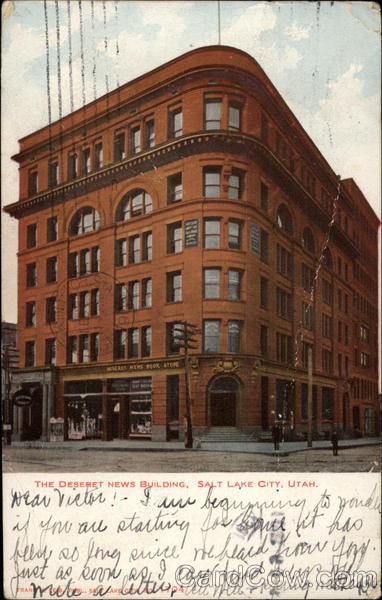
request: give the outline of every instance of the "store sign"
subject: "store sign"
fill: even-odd
[[[251,251],[257,253],[259,253],[259,227],[256,223],[252,223],[250,229],[250,243]]]
[[[29,406],[32,404],[32,397],[28,395],[25,391],[21,390],[19,390],[13,394],[13,402],[16,406],[20,407],[24,407]]]
[[[185,221],[184,226],[184,244],[185,248],[197,247],[199,242],[199,223],[198,219],[189,220]]]
[[[131,372],[150,371],[154,371],[164,369],[177,369],[183,366],[183,360],[163,360],[161,361],[139,362],[121,364],[117,364],[109,366],[106,369],[107,372]]]

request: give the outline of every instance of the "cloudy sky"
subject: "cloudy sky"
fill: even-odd
[[[19,1],[3,3],[2,84],[2,204],[9,204],[18,200],[18,169],[9,157],[18,151],[18,139],[79,107],[143,73],[189,50],[218,42],[218,3],[214,1],[167,1],[97,0],[67,1]],[[257,60],[333,168],[342,178],[353,176],[380,217],[380,17],[378,4],[369,2],[284,2],[220,1],[221,43],[244,49]],[[2,319],[16,322],[17,221],[2,214],[2,280],[3,286]],[[46,91],[50,87],[50,108]],[[47,61],[50,75],[47,80]]]

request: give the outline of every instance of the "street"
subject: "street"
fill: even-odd
[[[276,456],[239,452],[222,452],[195,450],[181,451],[123,451],[119,450],[107,451],[101,449],[81,451],[74,449],[40,449],[3,447],[3,471],[8,472],[157,472],[251,472],[274,471],[299,472],[378,472],[380,468],[380,445],[339,449],[339,456],[333,456],[331,449],[305,450],[291,453],[287,456]]]

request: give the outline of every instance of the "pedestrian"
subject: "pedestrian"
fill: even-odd
[[[280,434],[280,427],[278,423],[274,423],[272,429],[272,435],[274,446],[274,450],[279,450]]]
[[[337,456],[338,454],[338,434],[336,430],[334,430],[332,434],[331,440],[332,442],[333,456]]]

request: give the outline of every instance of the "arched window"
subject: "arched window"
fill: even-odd
[[[291,214],[285,204],[281,204],[278,210],[277,217],[277,223],[280,229],[284,231],[287,234],[291,236],[293,235],[293,227]]]
[[[71,221],[69,227],[69,236],[77,236],[85,234],[100,229],[100,219],[99,214],[97,210],[91,207],[84,207],[76,212]]]
[[[116,218],[117,221],[125,221],[138,216],[152,212],[152,199],[150,195],[143,190],[134,190],[124,196],[120,202],[117,209]]]
[[[328,269],[332,270],[333,268],[333,263],[332,256],[330,250],[326,247],[323,252],[323,265],[327,267]]]
[[[309,252],[309,253],[314,254],[315,250],[314,238],[311,230],[309,227],[305,227],[302,234],[302,244],[303,248]]]

